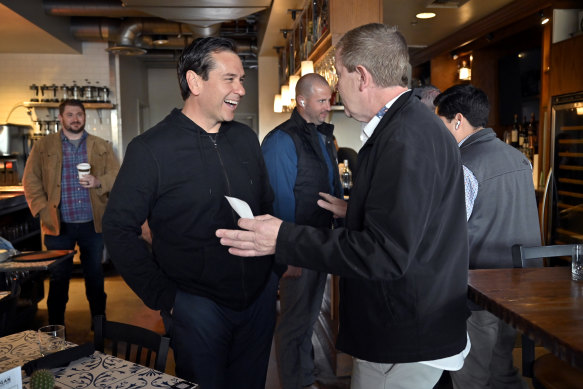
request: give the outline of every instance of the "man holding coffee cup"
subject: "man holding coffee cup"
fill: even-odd
[[[91,315],[105,315],[106,298],[102,268],[103,242],[101,231],[101,220],[114,182],[120,167],[110,143],[85,131],[85,108],[80,100],[67,100],[59,105],[59,118],[62,130],[58,133],[45,136],[35,144],[25,166],[23,181],[25,195],[32,214],[40,217],[45,247],[50,250],[74,249],[77,244],[80,249],[80,257],[85,280],[86,292],[90,307]],[[69,285],[73,265],[72,258],[63,262],[51,270],[49,292],[47,302],[50,324],[64,324]]]

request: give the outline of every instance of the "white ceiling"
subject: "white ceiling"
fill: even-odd
[[[458,8],[438,8],[427,6],[430,0],[384,0],[383,7],[383,23],[390,25],[396,25],[411,47],[426,47],[454,33],[458,30],[486,16],[512,2],[514,0],[470,0]],[[415,15],[420,12],[436,12],[436,17],[429,19],[416,19]]]
[[[384,0],[384,8],[383,17],[384,23],[397,26],[404,35],[409,45],[415,48],[428,46],[454,33],[458,30],[482,18],[508,4],[514,0],[470,0],[458,8],[427,8],[428,0]],[[71,53],[76,52],[77,47],[61,35],[59,40],[38,25],[44,25],[38,21],[47,18],[54,22],[60,18],[56,16],[43,16],[42,0],[27,1],[29,7],[38,7],[38,19],[33,22],[24,18],[4,4],[13,5],[20,0],[0,0],[0,33],[3,38],[0,42],[0,53]],[[271,9],[265,11],[269,16],[261,29],[266,31],[261,43],[260,54],[276,54],[272,47],[283,45],[284,41],[283,36],[279,30],[283,28],[289,28],[293,22],[288,9],[301,7],[303,0],[273,0]],[[169,2],[176,3],[172,6],[192,5],[193,1],[179,0],[126,0],[129,6],[135,6],[144,11],[156,11],[157,15],[172,20],[189,18],[191,14],[167,7]],[[240,6],[242,1],[232,0],[199,0],[200,7],[211,5],[217,7],[214,11],[206,8],[207,16],[217,15],[226,10],[236,17],[244,14],[246,10],[239,8],[235,11],[234,4]],[[270,0],[242,0],[244,7],[253,12],[260,10],[256,5],[268,5]],[[429,10],[438,14],[434,19],[421,20],[414,18],[417,13]],[[64,22],[68,19],[60,19]]]

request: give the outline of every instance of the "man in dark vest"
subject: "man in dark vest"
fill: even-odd
[[[262,148],[271,184],[275,194],[274,215],[284,220],[319,227],[331,227],[334,221],[332,213],[318,206],[319,192],[341,197],[336,151],[333,139],[333,125],[324,122],[330,111],[331,88],[322,76],[313,73],[303,76],[298,82],[296,88],[296,106],[290,118],[270,132],[263,141]],[[319,313],[326,281],[326,273],[289,265],[280,282],[280,315],[275,334],[275,343],[281,384],[283,389],[296,389],[314,384],[315,380],[313,350],[311,339],[314,325]]]
[[[483,91],[471,85],[457,85],[446,90],[435,99],[437,113],[459,144],[464,172],[466,199],[466,212],[468,221],[469,269],[513,268],[511,249],[512,245],[540,246],[540,236],[538,215],[530,163],[522,153],[498,139],[492,128],[486,128],[489,112],[488,98]],[[472,347],[462,369],[451,373],[454,388],[527,388],[513,364],[512,353],[517,331],[492,314],[474,304],[469,304],[472,312],[467,324]]]

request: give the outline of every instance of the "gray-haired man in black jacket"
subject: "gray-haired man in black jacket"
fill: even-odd
[[[459,370],[469,349],[466,331],[466,304],[468,253],[463,174],[457,144],[438,117],[424,106],[407,88],[408,51],[405,40],[395,29],[381,24],[368,24],[347,32],[336,47],[336,68],[339,79],[338,88],[345,106],[346,114],[365,124],[361,136],[364,143],[358,155],[358,167],[347,210],[343,201],[328,195],[318,202],[338,216],[346,215],[345,227],[332,230],[297,225],[265,215],[254,219],[240,219],[239,226],[249,231],[216,231],[223,244],[230,246],[233,254],[248,256],[275,254],[277,262],[340,275],[340,320],[337,348],[355,357],[351,389],[376,388],[433,388],[444,370]]]

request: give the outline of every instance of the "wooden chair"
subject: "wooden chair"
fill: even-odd
[[[0,299],[0,336],[10,335],[11,331],[11,325],[16,308],[17,300],[17,295],[9,291],[9,294]]]
[[[575,368],[558,358],[551,353],[543,355],[535,360],[535,349],[534,342],[525,335],[522,335],[522,361],[523,375],[532,378],[532,382],[535,389],[556,389],[581,388],[583,384],[583,371]],[[522,268],[525,261],[543,258],[562,257],[571,257],[574,244],[568,244],[566,245],[556,245],[529,247],[524,247],[520,245],[513,245],[512,250],[513,266],[516,268]]]
[[[10,289],[9,294],[3,297],[0,301],[0,336],[3,336],[11,334],[14,332],[15,324],[14,320],[17,311],[18,301],[20,294],[21,289],[18,283],[13,282]]]
[[[166,367],[166,363],[169,347],[170,339],[155,332],[144,328],[124,323],[109,321],[105,320],[104,316],[100,315],[94,318],[94,341],[95,349],[124,359],[133,362],[164,372]],[[155,355],[154,364],[151,366],[152,356],[153,352]],[[145,362],[141,362],[145,355]]]

